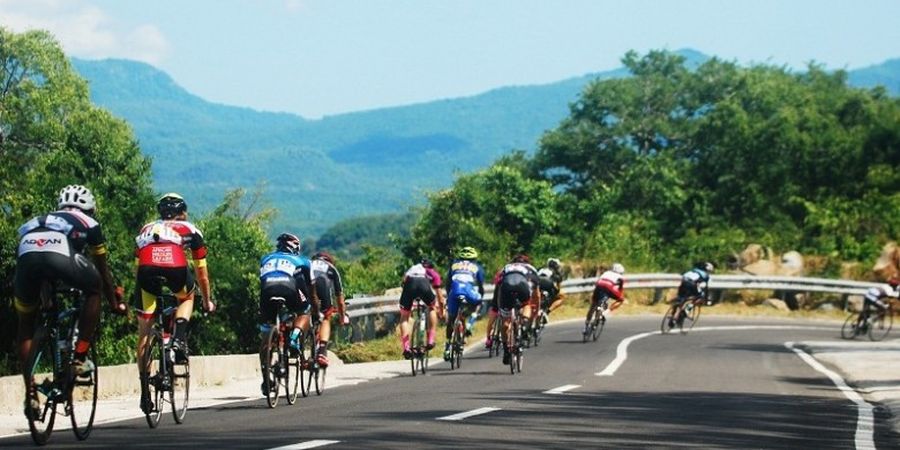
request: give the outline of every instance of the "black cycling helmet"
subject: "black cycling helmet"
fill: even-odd
[[[157,205],[157,210],[161,218],[165,220],[169,220],[174,218],[178,215],[187,211],[187,205],[182,196],[176,193],[172,192],[165,194],[159,198]]]
[[[333,257],[328,252],[322,251],[318,251],[313,257],[313,259],[319,259],[324,260],[332,264],[333,266],[334,262]]]
[[[699,262],[695,264],[695,268],[702,270],[708,273],[713,273],[715,269],[715,265],[711,262],[707,261],[702,261],[704,262]]]
[[[277,239],[276,249],[282,252],[294,254],[299,254],[301,247],[301,242],[299,238],[295,235],[288,233],[282,233]]]
[[[515,256],[512,261],[516,263],[520,263],[531,264],[531,260],[529,256],[528,255],[524,253],[520,253]]]
[[[427,257],[421,257],[419,262],[423,267],[430,268],[434,268],[434,264],[433,264],[432,260]]]

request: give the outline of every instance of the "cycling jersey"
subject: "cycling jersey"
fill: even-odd
[[[85,257],[83,253],[87,252],[93,255],[106,254],[105,239],[99,222],[81,211],[73,209],[58,211],[31,219],[18,229],[20,239],[17,251],[17,261],[14,282],[14,304],[17,311],[25,313],[32,312],[37,306],[40,284],[44,279],[57,279],[88,294],[100,293],[101,281],[99,272],[92,262]]]
[[[524,263],[509,263],[501,270],[499,284],[500,298],[498,307],[502,310],[508,310],[522,306],[531,300],[531,294],[534,288],[539,285],[540,281],[536,270],[532,265]]]
[[[709,274],[702,269],[694,268],[683,274],[681,283],[678,289],[678,299],[682,301],[691,297],[699,297],[706,298],[709,279]]]
[[[607,270],[601,275],[595,284],[595,299],[599,293],[603,292],[617,300],[621,300],[624,292],[624,277],[619,273]]]
[[[476,305],[480,304],[484,291],[483,285],[484,279],[484,271],[481,265],[474,261],[468,260],[458,259],[452,262],[448,275],[450,282],[447,288],[448,298],[447,303],[448,313],[450,317],[455,317],[458,311],[460,303],[460,297],[463,297],[471,305]]]
[[[315,291],[317,297],[319,301],[320,312],[328,319],[334,314],[333,294],[340,297],[343,288],[340,275],[336,268],[330,263],[323,259],[312,259],[310,268]]]
[[[408,311],[412,308],[413,301],[418,298],[425,302],[429,307],[433,307],[435,296],[434,289],[439,289],[442,281],[440,275],[432,268],[427,268],[420,264],[416,264],[406,271],[404,276],[400,301],[400,306],[401,310]]]
[[[537,272],[540,280],[540,289],[542,292],[546,292],[546,298],[542,299],[546,304],[541,307],[548,307],[550,302],[556,299],[561,289],[562,276],[559,273],[548,267],[543,267]]]
[[[207,251],[201,231],[190,222],[181,220],[156,220],[143,226],[135,240],[138,267],[137,274],[137,283],[141,294],[135,307],[142,319],[151,319],[157,307],[156,302],[158,296],[162,295],[164,285],[172,292],[180,303],[192,297],[196,286],[186,257],[185,248],[190,249],[192,259],[197,267],[205,267]]]
[[[306,257],[284,252],[276,251],[262,257],[260,261],[260,308],[261,318],[264,323],[273,323],[277,312],[277,304],[270,300],[274,297],[280,297],[285,299],[285,304],[288,310],[302,314],[308,314],[310,307],[309,299],[310,291],[310,262]]]

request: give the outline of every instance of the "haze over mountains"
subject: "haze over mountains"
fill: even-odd
[[[183,192],[194,210],[204,210],[217,204],[227,190],[239,187],[250,188],[265,182],[266,197],[280,212],[274,228],[289,229],[308,235],[317,235],[341,219],[379,213],[400,212],[422,201],[425,192],[451,184],[455,173],[485,167],[498,157],[514,149],[532,151],[543,131],[554,127],[568,115],[568,105],[576,100],[583,87],[591,80],[627,76],[625,69],[590,74],[544,85],[504,87],[475,96],[330,116],[312,121],[293,114],[265,112],[207,102],[178,86],[168,75],[147,64],[124,60],[87,61],[75,59],[72,64],[90,83],[93,101],[131,123],[144,153],[153,157],[154,182],[158,190]],[[884,86],[894,95],[900,94],[900,58],[882,64],[848,72],[850,84],[861,87]],[[693,50],[680,51],[692,65],[701,63],[708,57]]]

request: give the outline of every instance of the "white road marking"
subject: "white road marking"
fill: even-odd
[[[268,449],[271,450],[296,450],[309,449],[338,443],[341,441],[333,440],[313,440],[309,441]]]
[[[793,342],[786,342],[784,345],[796,353],[800,358],[814,369],[828,377],[843,394],[846,397],[857,406],[858,413],[857,426],[855,436],[855,448],[858,450],[874,450],[875,446],[873,437],[874,427],[874,407],[863,399],[861,395],[846,384],[842,377],[833,371],[827,368],[817,361],[811,356],[802,350],[794,347]]]
[[[562,394],[568,391],[581,387],[581,385],[576,385],[570,384],[548,390],[543,392],[545,394]]]
[[[735,326],[722,326],[700,327],[693,328],[690,332],[713,331],[735,331],[758,330],[834,330],[834,327],[827,327],[778,325],[739,325]],[[624,339],[618,344],[616,357],[600,372],[595,373],[596,376],[613,376],[615,373],[626,360],[628,356],[628,347],[633,341],[654,335],[660,335],[661,331],[654,331],[637,334]]]
[[[483,407],[477,409],[456,414],[437,418],[436,420],[453,421],[459,421],[469,417],[480,415],[488,413],[499,410],[502,408],[490,407]]]

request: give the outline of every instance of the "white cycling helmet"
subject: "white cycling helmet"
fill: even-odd
[[[611,268],[611,272],[612,271],[621,275],[625,274],[625,269],[623,265],[619,263],[614,263]]]
[[[84,186],[80,185],[69,185],[59,190],[58,201],[58,208],[70,207],[74,207],[84,211],[94,211],[96,207],[95,199],[90,190]]]

